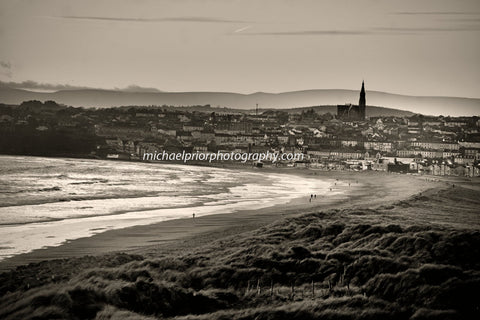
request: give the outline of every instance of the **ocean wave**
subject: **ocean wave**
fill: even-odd
[[[66,195],[62,197],[43,198],[33,199],[14,199],[9,202],[7,201],[0,203],[0,208],[11,207],[18,207],[30,205],[36,205],[51,204],[65,202],[76,202],[94,200],[110,200],[114,201],[120,199],[130,199],[150,197],[158,197],[158,192],[139,192],[135,194],[129,194],[121,193],[114,195]]]
[[[191,201],[177,202],[173,201],[163,204],[154,204],[144,207],[140,206],[141,201],[139,201],[139,205],[121,209],[123,206],[112,207],[110,208],[101,205],[97,206],[81,206],[53,208],[54,210],[50,207],[43,208],[39,205],[31,206],[30,210],[24,210],[27,211],[31,211],[32,215],[23,215],[22,217],[12,214],[7,214],[0,209],[0,226],[21,225],[25,225],[35,223],[42,223],[67,220],[72,219],[83,219],[95,217],[120,216],[124,214],[135,212],[139,213],[167,209],[174,209],[189,208],[193,206],[198,206],[204,204],[199,201]],[[60,215],[55,216],[54,213],[59,213]]]
[[[60,191],[61,189],[60,187],[56,186],[52,187],[51,187],[39,189],[37,191],[41,192],[56,191]]]
[[[71,185],[80,185],[84,184],[86,185],[100,183],[107,183],[110,181],[107,179],[95,179],[87,181],[74,182],[68,183]]]
[[[90,160],[75,161],[62,159],[27,158],[22,165],[22,159],[10,156],[8,162],[0,156],[0,163],[23,169],[19,174],[2,175],[10,193],[0,193],[0,237],[13,243],[14,249],[7,251],[11,254],[28,251],[47,245],[59,245],[66,239],[74,239],[91,235],[94,228],[116,229],[130,226],[154,223],[170,219],[191,218],[193,212],[198,216],[219,213],[229,213],[249,208],[254,209],[286,202],[300,195],[309,193],[314,189],[320,189],[324,181],[282,174],[271,174],[215,168],[196,167],[184,165],[168,165]],[[56,239],[46,238],[47,235],[56,235]],[[5,256],[1,249],[0,256]]]

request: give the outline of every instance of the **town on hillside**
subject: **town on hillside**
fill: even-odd
[[[358,105],[349,104],[338,105],[336,114],[318,112],[312,108],[292,109],[287,112],[273,109],[260,112],[256,109],[251,111],[239,112],[227,109],[220,110],[204,106],[181,108],[169,106],[130,106],[111,108],[78,108],[61,105],[53,101],[26,101],[19,105],[0,104],[0,154],[90,157],[112,159],[141,160],[144,153],[159,152],[220,152],[249,153],[254,152],[291,153],[302,153],[306,156],[302,161],[270,163],[266,161],[261,166],[298,166],[329,170],[373,170],[417,174],[471,176],[480,176],[480,117],[450,117],[415,114],[410,116],[368,116],[365,88],[363,82]]]

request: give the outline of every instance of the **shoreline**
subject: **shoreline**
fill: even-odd
[[[308,201],[309,197],[296,197],[285,203],[270,205],[257,209],[251,208],[247,209],[225,208],[226,212],[201,215],[197,215],[193,218],[176,218],[148,224],[142,224],[121,228],[108,230],[85,237],[69,240],[57,246],[50,246],[15,255],[4,259],[0,261],[0,272],[6,271],[16,266],[46,260],[79,257],[86,255],[97,255],[121,251],[132,251],[152,246],[158,243],[168,243],[188,237],[212,232],[216,230],[237,225],[247,226],[251,229],[252,225],[257,226],[272,222],[294,211],[307,208],[314,208],[326,203],[345,198],[345,193],[332,190],[333,194],[323,198],[324,200]],[[185,207],[181,209],[191,210],[193,207]],[[323,180],[328,182],[334,179],[328,178]]]
[[[306,176],[290,175],[283,172],[267,172],[224,169],[217,168],[203,169],[192,166],[186,167],[175,165],[156,166],[152,165],[136,166],[135,170],[149,167],[159,171],[187,172],[186,181],[191,181],[190,172],[202,172],[202,179],[208,182],[207,189],[187,193],[178,197],[176,192],[172,195],[159,193],[152,197],[138,196],[133,200],[116,196],[106,203],[96,199],[82,199],[82,202],[69,201],[65,204],[53,197],[55,201],[48,205],[36,207],[32,205],[19,209],[31,212],[30,216],[44,219],[50,216],[48,210],[52,208],[54,213],[74,209],[80,206],[93,209],[86,212],[72,212],[64,218],[45,221],[33,220],[29,223],[11,223],[1,230],[4,245],[1,249],[3,259],[38,249],[58,246],[68,241],[91,236],[108,230],[125,228],[162,222],[168,220],[201,216],[211,214],[226,213],[270,207],[276,204],[284,204],[296,197],[302,197],[313,191],[324,195],[334,182],[330,179],[314,179]],[[6,220],[12,214],[11,221],[16,221],[15,212],[6,210]],[[143,185],[141,180],[138,185],[151,193],[155,188]],[[129,189],[134,190],[137,186],[134,178]],[[54,181],[55,185],[67,186],[73,183],[62,183]],[[44,158],[34,158],[34,162],[45,162]],[[63,193],[72,192],[67,187]],[[51,217],[63,217],[58,214]],[[61,165],[65,162],[61,158]]]
[[[480,179],[451,181],[399,175],[370,173],[336,175],[336,179],[347,181],[358,178],[359,184],[347,197],[306,206],[305,199],[269,211],[255,210],[239,215],[225,214],[198,218],[194,229],[192,220],[175,220],[147,227],[126,229],[116,234],[85,239],[89,251],[92,245],[107,252],[66,258],[60,250],[58,259],[29,264],[0,274],[2,281],[1,317],[12,319],[26,318],[153,319],[247,319],[287,317],[294,319],[332,317],[335,313],[352,320],[358,317],[412,319],[420,315],[450,318],[467,318],[478,311],[475,293],[480,282],[478,257],[480,240],[480,217],[478,213]],[[131,244],[131,250],[114,251],[114,246]],[[147,242],[153,235],[157,241]],[[316,175],[306,170],[305,175]],[[86,318],[84,310],[91,311]]]
[[[250,231],[269,224],[279,219],[311,212],[336,208],[338,209],[348,208],[353,206],[368,205],[369,207],[381,204],[391,200],[401,200],[438,184],[438,182],[426,181],[418,177],[405,175],[392,175],[378,172],[358,172],[353,174],[351,172],[323,172],[303,168],[292,168],[290,170],[269,168],[267,170],[262,169],[265,173],[279,173],[315,178],[321,178],[322,180],[336,180],[344,184],[337,186],[344,192],[325,197],[319,197],[309,203],[309,196],[292,199],[289,203],[270,206],[262,209],[237,210],[230,212],[195,217],[195,219],[174,219],[152,224],[133,226],[121,229],[109,230],[88,237],[80,238],[62,244],[59,246],[37,249],[27,253],[16,255],[0,261],[0,272],[8,271],[18,266],[33,263],[37,263],[46,260],[82,257],[86,255],[99,255],[116,252],[145,253],[161,249],[165,251],[176,250],[181,247],[188,249],[188,246],[197,246],[218,238]],[[185,248],[182,243],[192,243]],[[403,195],[400,197],[396,194],[399,193]]]

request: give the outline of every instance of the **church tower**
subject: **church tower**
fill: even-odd
[[[362,85],[360,95],[359,104],[357,105],[348,104],[342,105],[337,105],[337,118],[346,121],[364,121],[366,118],[366,97],[364,85],[364,81],[362,81]]]
[[[360,94],[359,105],[359,106],[364,107],[366,106],[366,99],[365,94],[364,81],[362,81],[362,86]]]

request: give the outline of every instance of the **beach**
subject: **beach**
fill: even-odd
[[[322,171],[304,168],[261,168],[265,176],[289,175],[292,181],[329,180],[328,191],[311,199],[311,194],[303,194],[276,205],[175,219],[111,230],[72,240],[60,245],[36,250],[0,261],[0,296],[0,317],[7,319],[27,318],[44,319],[56,318],[113,319],[181,319],[185,320],[228,319],[315,319],[341,316],[345,319],[374,319],[387,318],[410,319],[474,319],[479,305],[472,299],[480,282],[480,251],[480,217],[478,213],[480,186],[479,179],[391,174],[383,172],[344,172]],[[255,169],[237,170],[246,174]]]
[[[309,195],[291,200],[288,204],[233,213],[209,215],[186,219],[175,219],[153,224],[114,230],[71,241],[60,246],[33,251],[4,260],[0,264],[4,272],[0,274],[0,317],[7,319],[28,318],[42,319],[59,318],[114,319],[181,319],[186,320],[227,319],[314,319],[340,316],[345,319],[459,319],[475,319],[478,314],[478,302],[473,298],[480,282],[479,266],[480,222],[478,211],[480,184],[479,179],[445,178],[366,172],[322,172],[305,169],[292,169],[289,173],[297,177],[305,176],[331,179],[346,192],[309,201]]]
[[[235,170],[224,168],[155,163],[123,162],[81,159],[1,156],[0,161],[1,166],[0,221],[0,260],[42,248],[52,247],[108,231],[152,224],[174,219],[185,219],[207,215],[232,213],[286,204],[297,198],[315,193],[320,197],[336,195],[345,191],[332,179],[314,179],[310,177],[287,174],[277,171],[266,172],[262,170]]]
[[[155,252],[160,249],[168,252],[177,250],[178,246],[183,247],[182,243],[190,243],[192,247],[211,241],[220,237],[253,230],[283,218],[327,209],[342,209],[361,206],[374,207],[386,202],[397,201],[444,183],[439,181],[418,176],[396,175],[373,172],[335,172],[321,171],[302,168],[264,168],[261,172],[269,174],[287,174],[300,180],[305,178],[329,181],[332,189],[325,194],[319,194],[310,202],[310,192],[279,204],[269,203],[262,208],[257,203],[255,208],[224,209],[226,213],[218,209],[216,214],[198,215],[193,219],[190,213],[184,214],[182,218],[154,223],[134,222],[140,224],[101,232],[93,233],[89,236],[68,240],[60,245],[52,246],[13,256],[0,261],[0,270],[8,270],[16,266],[45,260],[78,257],[85,255],[97,255],[115,252]],[[242,169],[246,172],[259,172],[255,169]],[[180,210],[191,211],[188,207]]]

